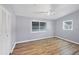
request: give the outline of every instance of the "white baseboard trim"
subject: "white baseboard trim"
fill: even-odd
[[[12,53],[16,45],[16,41],[11,49],[10,53]]]
[[[15,45],[19,43],[21,43],[33,41],[44,39],[48,38],[55,37],[62,39],[69,42],[74,43],[79,45],[79,43],[68,39],[62,38],[64,37],[54,36],[49,36],[51,37],[47,37],[35,39],[28,40],[16,42],[16,44]]]
[[[16,44],[21,43],[33,41],[44,39],[53,37],[55,36],[52,36],[48,37],[41,38],[33,39],[27,40],[16,42]]]
[[[66,41],[77,44],[79,45],[79,43],[68,39],[62,38],[64,37],[54,36],[55,37],[59,38]]]

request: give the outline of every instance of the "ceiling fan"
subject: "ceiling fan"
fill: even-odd
[[[49,11],[46,12],[42,11],[34,12],[37,14],[44,14],[51,15],[55,15],[55,8],[53,11],[52,8],[49,8]]]

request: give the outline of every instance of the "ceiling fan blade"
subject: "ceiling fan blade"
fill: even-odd
[[[47,12],[33,12],[36,13],[49,13]]]

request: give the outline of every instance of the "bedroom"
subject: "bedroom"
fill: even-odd
[[[79,33],[79,22],[78,18],[79,20],[78,14],[79,16],[79,4],[1,4],[0,7],[0,40],[1,38],[0,43],[0,51],[1,49],[0,54],[3,55],[10,55],[8,54],[15,55],[72,55],[77,54],[78,56],[79,52],[79,35],[78,37]],[[69,52],[66,52],[67,51]]]

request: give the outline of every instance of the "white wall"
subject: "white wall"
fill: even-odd
[[[16,19],[16,30],[17,28],[16,33],[16,42],[19,42],[29,40],[43,38],[50,37],[54,35],[54,29],[52,25],[54,23],[51,21],[43,20],[44,21],[48,22],[47,23],[47,26],[48,30],[44,32],[42,32],[32,33],[32,20],[37,20],[37,19],[29,18],[21,16],[17,16]],[[39,20],[40,19],[38,19],[38,20]],[[41,21],[42,21],[42,20],[41,20]]]
[[[65,16],[61,18],[56,20],[56,28],[55,35],[60,37],[74,41],[79,43],[79,11],[77,11],[73,13]],[[73,20],[73,31],[63,30],[62,26],[64,25],[62,25],[64,20]]]
[[[14,47],[16,38],[16,17],[13,9],[11,5],[9,5],[6,4],[2,6],[5,7],[11,14],[11,43],[10,41],[11,45],[11,49]]]

